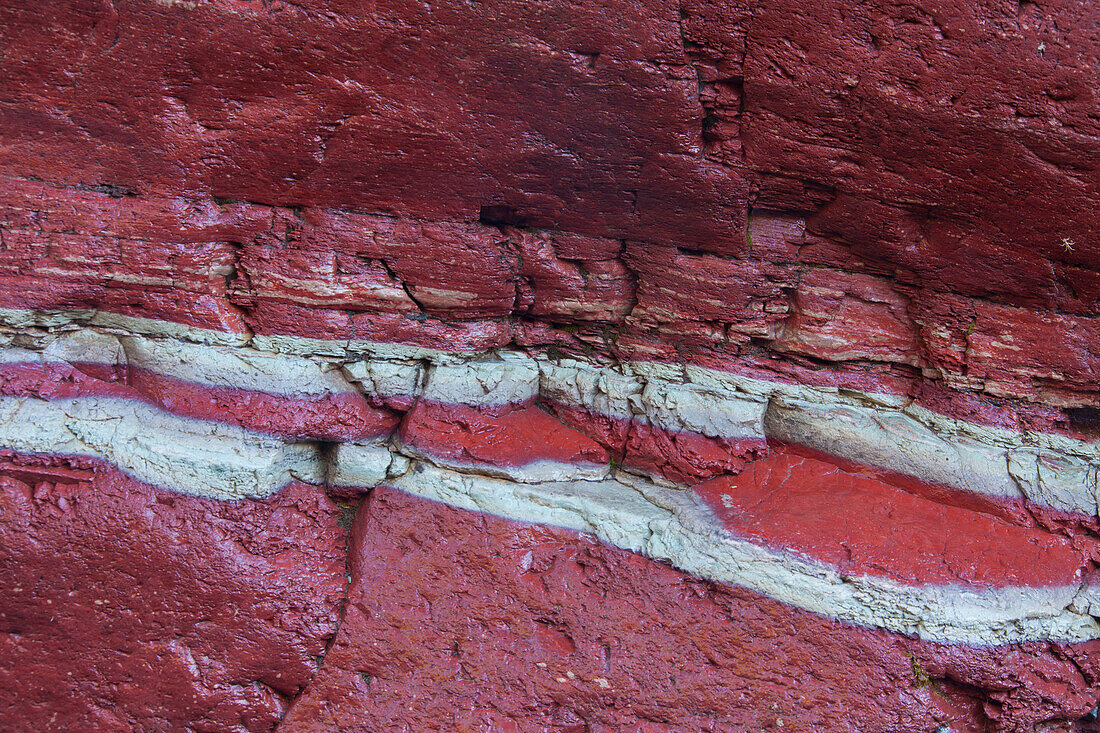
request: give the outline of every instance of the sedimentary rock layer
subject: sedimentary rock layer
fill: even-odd
[[[374,490],[353,526],[351,586],[343,624],[320,672],[290,709],[280,731],[367,731],[407,725],[415,729],[648,731],[824,730],[931,731],[946,725],[950,730],[1028,729],[1037,721],[1077,716],[1095,695],[1081,686],[1082,675],[1090,675],[1096,646],[1039,643],[987,648],[936,644],[841,623],[795,609],[739,587],[704,582],[574,532],[452,509],[387,489]],[[413,572],[430,580],[416,589],[401,581]]]
[[[804,411],[795,397],[811,388],[756,382],[710,371],[690,381],[647,362],[604,366],[512,350],[469,359],[393,345],[338,344],[344,356],[307,356],[236,347],[130,335],[88,328],[18,333],[3,353],[4,447],[20,460],[59,454],[106,462],[147,483],[218,499],[268,496],[296,479],[329,484],[351,491],[384,483],[458,507],[586,531],[615,546],[661,559],[702,578],[746,587],[823,615],[936,640],[989,644],[1040,639],[1080,641],[1100,636],[1090,612],[1095,594],[1089,570],[1100,551],[1094,536],[1096,491],[1078,478],[1096,471],[1092,445],[1064,436],[1037,435],[1008,446],[1003,430],[956,421],[924,410],[909,414],[883,395],[822,392]],[[376,419],[333,449],[320,440],[303,442],[295,425],[281,435],[260,404],[279,416],[283,403],[332,405],[334,396]],[[874,426],[901,422],[907,431],[829,429],[855,410]],[[954,461],[959,476],[1005,471],[1004,491],[991,481],[939,480]],[[1042,476],[1010,471],[1017,453],[1047,467]],[[910,436],[921,430],[936,449],[922,453]],[[206,401],[220,408],[195,412],[205,389]],[[551,415],[564,410],[572,428]],[[248,411],[254,428],[239,426]]]
[[[3,579],[1,729],[347,730],[1085,730],[1098,700],[1100,616],[1100,209],[1100,15],[1090,2],[747,0],[349,3],[342,0],[78,0],[0,6],[0,482]]]
[[[338,624],[344,590],[346,528],[340,524],[341,510],[316,487],[293,483],[266,499],[243,503],[196,498],[144,484],[96,461],[40,456],[32,460],[4,458],[0,476],[0,587],[4,600],[0,618],[1,680],[0,713],[5,731],[186,729],[217,731],[271,730],[284,715],[288,702],[309,682]]]

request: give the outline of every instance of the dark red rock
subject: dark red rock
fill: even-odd
[[[217,243],[246,241],[264,232],[284,230],[295,218],[270,207],[226,200],[215,201],[205,196],[201,198],[124,196],[104,186],[72,187],[50,182],[5,178],[0,189],[2,221],[6,229],[49,235],[78,234],[117,239],[127,243],[152,242],[203,245]],[[124,264],[138,268],[149,267],[155,263],[145,260],[127,260]],[[209,273],[203,270],[189,272],[198,283]],[[212,251],[204,247],[198,247],[193,256]],[[8,258],[18,253],[17,247],[4,253]],[[101,264],[114,263],[111,258],[104,258]],[[282,227],[277,226],[280,219],[286,219]]]
[[[783,319],[790,306],[783,286],[793,286],[796,277],[791,269],[765,262],[740,260],[653,246],[630,243],[624,257],[638,278],[637,293],[638,303],[628,322],[635,328],[656,328],[666,342],[689,348],[699,344],[734,342],[747,342],[751,336],[769,337],[771,325]]]
[[[749,166],[775,182],[762,187],[762,202],[770,208],[822,211],[807,227],[849,244],[856,258],[883,263],[904,280],[933,289],[1012,299],[1034,305],[1051,304],[1060,290],[1051,262],[1066,262],[1096,270],[1097,249],[1079,243],[1097,240],[1100,217],[1094,202],[1100,190],[1097,95],[1100,11],[1094,4],[1066,3],[929,2],[918,6],[836,0],[796,4],[766,0],[757,5],[745,46],[744,74],[745,156]],[[773,185],[794,178],[796,185]]]
[[[168,198],[117,199],[105,194],[15,180],[0,196],[6,208],[5,250],[0,251],[0,306],[95,309],[229,331],[407,343],[448,350],[480,350],[517,342],[677,363],[683,360],[757,377],[912,395],[938,393],[937,410],[975,415],[967,390],[1070,408],[1096,406],[1095,318],[994,304],[980,299],[936,293],[872,273],[882,269],[852,258],[849,250],[803,232],[798,217],[766,212],[753,217],[751,258],[739,259],[632,242],[470,223],[424,221],[319,209],[302,210]],[[1042,430],[1073,430],[1066,414],[1050,414]],[[1025,404],[1001,403],[1018,417],[1040,408]],[[1034,345],[1025,350],[1005,336]]]
[[[1096,644],[1069,646],[1038,643],[987,649],[929,643],[831,621],[741,589],[704,583],[640,556],[605,546],[572,532],[514,522],[446,507],[383,488],[374,490],[357,517],[353,530],[352,585],[344,621],[321,671],[289,711],[279,731],[447,730],[693,731],[697,730],[930,731],[949,720],[953,730],[1029,730],[1038,722],[1072,721],[1091,708],[1097,695],[1097,670],[1080,661],[1096,653]]]
[[[850,3],[638,2],[396,5],[367,9],[338,2],[247,4],[224,1],[199,3],[67,3],[4,9],[0,24],[12,36],[3,93],[5,252],[0,298],[9,305],[98,308],[243,332],[245,322],[257,330],[441,344],[452,338],[470,349],[510,340],[516,329],[496,320],[460,327],[428,319],[544,318],[556,322],[628,322],[629,328],[580,334],[586,346],[658,359],[691,356],[810,379],[819,359],[867,359],[865,384],[914,385],[918,373],[884,365],[931,359],[930,377],[945,354],[916,354],[902,304],[934,335],[969,328],[935,309],[949,295],[1030,308],[1056,332],[1025,359],[993,347],[979,382],[942,370],[951,386],[1076,407],[1097,405],[1091,362],[1098,310],[1096,119],[1098,16],[1091,4],[934,3],[920,9],[864,0],[851,12]],[[844,298],[815,299],[798,281],[823,276],[799,265],[826,264],[856,280]],[[515,226],[555,229],[510,241],[501,230]],[[888,278],[869,297],[864,275]],[[622,262],[610,244],[631,239]],[[226,277],[239,310],[224,302]],[[344,310],[362,311],[354,330]],[[852,365],[838,381],[858,382]]]
[[[1100,320],[1050,313],[945,295],[932,302],[925,302],[918,308],[916,316],[933,362],[949,384],[975,384],[993,395],[1023,398],[1057,406],[1072,406],[1090,402],[1100,385],[1100,369],[1095,344],[1100,335]]]
[[[636,422],[630,426],[621,460],[623,464],[680,483],[689,483],[717,475],[740,472],[747,465],[768,453],[766,441],[759,437],[711,437],[688,431],[668,430],[648,423]]]
[[[121,195],[169,192],[287,204],[319,205],[550,228],[651,240],[690,238],[699,246],[734,251],[742,248],[748,185],[735,169],[700,159],[702,117],[697,78],[683,50],[678,9],[664,2],[611,0],[587,6],[558,2],[544,6],[518,0],[490,5],[401,3],[371,9],[336,0],[264,6],[223,1],[198,4],[146,2],[116,6],[78,3],[5,9],[0,24],[20,41],[11,48],[1,98],[6,141],[0,171],[8,175],[104,187]]]
[[[279,721],[289,700],[310,680],[336,626],[344,585],[346,531],[340,526],[341,511],[316,488],[294,483],[269,500],[228,503],[182,496],[148,487],[91,461],[39,458],[4,462],[0,470],[0,696],[0,728],[12,731],[49,730],[82,731],[105,730],[269,731]]]
[[[1093,2],[814,0],[648,0],[352,3],[347,0],[72,0],[0,6],[0,307],[101,310],[235,333],[406,343],[451,351],[543,345],[586,355],[685,362],[770,380],[889,392],[980,423],[1097,438],[1100,374],[1100,117],[1100,11]],[[1096,703],[1097,646],[1033,645],[990,650],[928,645],[832,623],[743,592],[691,582],[663,567],[560,533],[451,512],[380,492],[362,527],[359,599],[326,674],[298,705],[287,727],[342,718],[361,728],[651,730],[784,727],[788,729],[925,730],[953,715],[959,728],[1061,726]],[[6,638],[0,682],[21,701],[5,708],[15,729],[261,729],[272,726],[332,624],[333,508],[300,486],[321,507],[281,545],[267,534],[283,498],[226,508],[133,487],[96,469],[19,466],[6,489],[9,528],[12,577],[55,581],[64,645],[39,610],[19,611],[35,623]],[[298,401],[176,383],[136,371],[111,379],[87,366],[43,384],[18,374],[3,385],[12,394],[131,394],[178,413],[325,441],[386,432],[395,418],[356,397]],[[1094,553],[1095,519],[986,506],[998,520],[975,520],[946,493],[921,487],[927,541],[987,533],[990,545],[1056,576],[1065,566],[1064,544],[1038,528],[1069,534],[1077,552]],[[739,470],[766,450],[758,441],[718,440],[585,414],[574,422],[624,462],[684,483]],[[583,457],[604,454],[544,417],[426,415],[426,405],[405,430],[436,452],[509,463],[572,454],[546,439],[568,434]],[[836,560],[818,541],[825,520],[865,542],[859,560],[909,579],[944,578],[891,565],[888,543],[835,496],[823,505],[811,471],[782,496],[819,521],[781,527]],[[134,592],[133,578],[201,589],[172,606]],[[129,609],[113,617],[73,603],[103,585]],[[311,629],[272,635],[265,625],[289,599]],[[999,522],[1017,517],[1044,554],[1018,554]],[[260,611],[225,617],[218,592]],[[874,506],[884,496],[859,476],[855,492]],[[913,508],[913,486],[884,502]],[[260,669],[285,670],[295,682],[274,683]],[[785,503],[756,524],[784,519]],[[928,561],[965,560],[946,550]],[[993,582],[968,569],[965,582]]]
[[[453,321],[403,314],[381,313],[350,313],[343,310],[312,308],[268,302],[249,310],[247,320],[256,333],[267,335],[289,335],[337,342],[350,339],[358,339],[385,344],[406,344],[447,351],[474,352],[503,347],[512,342],[513,328],[511,322],[500,320]]]
[[[469,318],[508,315],[515,305],[518,259],[498,227],[483,224],[374,216],[321,209],[302,210],[296,230],[276,245],[262,244],[259,248],[246,247],[241,267],[249,276],[244,282],[257,289],[255,294],[243,288],[237,299],[266,298],[310,306],[340,307],[358,311],[403,312],[421,311],[436,317]],[[317,300],[326,287],[335,291],[325,300]]]

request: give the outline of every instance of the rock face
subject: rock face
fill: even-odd
[[[1045,691],[1072,688],[1082,676],[1073,659],[1096,654],[1096,643],[1073,649],[1034,643],[982,652],[969,661],[948,647],[839,623],[785,606],[745,590],[706,583],[572,532],[457,510],[386,489],[376,489],[356,521],[352,549],[352,583],[342,627],[320,673],[290,708],[281,731],[464,730],[865,730],[930,731],[947,718],[956,730],[982,730],[990,721],[1011,729],[1027,729],[1036,721],[1064,713]],[[1003,687],[988,701],[974,697],[973,686],[987,684],[993,669]],[[409,575],[427,579],[423,586],[406,583]]]
[[[193,498],[150,487],[94,463],[8,459],[3,465],[0,563],[4,604],[0,622],[4,681],[0,712],[6,730],[142,730],[271,731],[294,696],[309,682],[337,624],[344,593],[345,530],[340,524],[340,510],[316,488],[294,483],[267,500],[237,504]]]
[[[0,661],[2,730],[866,731],[1095,731],[1100,688],[1100,9],[1090,2],[807,0],[359,3],[336,0],[72,0],[0,6]]]

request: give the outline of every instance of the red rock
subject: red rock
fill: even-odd
[[[738,473],[750,462],[767,454],[768,446],[764,438],[748,437],[711,437],[688,431],[669,430],[644,422],[612,417],[581,407],[550,403],[545,406],[563,422],[590,437],[608,450],[616,462],[677,483],[690,484],[725,473]]]
[[[920,351],[916,327],[908,315],[908,300],[900,294],[885,279],[818,268],[813,268],[802,273],[792,305],[792,315],[783,323],[773,349],[796,352],[831,361],[863,360],[885,362],[898,362],[918,366],[920,362]]]
[[[512,324],[499,320],[453,321],[428,318],[418,315],[382,313],[352,313],[342,310],[317,309],[271,302],[262,302],[248,311],[247,321],[255,333],[271,336],[288,335],[337,342],[353,339],[358,339],[385,344],[405,344],[446,351],[473,352],[503,347],[512,341]]]
[[[669,248],[630,244],[625,253],[625,259],[638,277],[637,290],[638,305],[631,314],[630,325],[642,328],[659,327],[661,335],[675,334],[686,325],[711,326],[714,336],[704,341],[722,342],[748,336],[770,336],[770,325],[783,318],[790,306],[782,286],[795,283],[790,270],[765,263],[724,258],[713,255],[681,252]],[[672,342],[690,347],[695,339],[671,338]]]
[[[432,456],[462,463],[517,467],[540,461],[551,461],[567,464],[605,464],[609,461],[606,451],[581,433],[566,426],[536,407],[511,405],[483,408],[435,402],[421,398],[404,418],[399,433],[403,443]]]
[[[899,305],[925,316],[952,293],[1034,310],[1063,334],[1015,365],[1012,354],[988,343],[988,385],[998,394],[1095,408],[1095,383],[1088,375],[1096,328],[1091,319],[1065,321],[1064,314],[1097,315],[1097,177],[1088,152],[1096,150],[1094,8],[1064,2],[1019,8],[981,2],[933,4],[920,10],[867,0],[853,19],[847,3],[652,2],[428,7],[409,2],[371,11],[323,1],[255,7],[224,0],[196,5],[139,3],[121,9],[56,5],[2,11],[14,42],[4,88],[3,202],[6,269],[0,299],[9,305],[103,309],[243,332],[253,328],[346,337],[348,310],[361,311],[359,330],[372,338],[441,344],[451,336],[475,348],[512,338],[517,327],[494,320],[467,326],[490,338],[467,337],[418,313],[442,319],[544,318],[564,323],[631,320],[626,333],[584,333],[583,342],[610,351],[745,362],[802,380],[821,367],[791,353],[914,364],[913,347]],[[859,286],[836,306],[867,330],[819,322],[828,305],[802,290],[776,358],[771,340],[788,314],[798,279],[816,276],[798,264],[827,264],[866,284],[863,276],[888,277],[898,297]],[[499,230],[513,226],[539,227],[560,253],[528,259]],[[875,364],[864,382],[915,383],[917,374]],[[926,330],[956,333],[968,325],[924,319]],[[638,275],[636,307],[624,265]],[[225,277],[241,311],[223,302]],[[632,241],[621,264],[612,242]],[[1026,386],[1032,372],[1058,385]],[[946,369],[956,389],[976,388]]]
[[[1019,397],[1061,406],[1072,406],[1095,401],[1094,394],[1100,383],[1097,377],[1100,372],[1094,345],[1100,334],[1100,322],[1091,319],[1006,306],[952,296],[946,296],[921,307],[918,317],[935,364],[943,373],[948,384],[973,385],[996,396]]]
[[[518,1],[489,7],[403,4],[371,10],[328,2],[243,8],[234,3],[128,5],[117,9],[60,6],[8,9],[1,22],[19,37],[3,87],[6,144],[0,170],[7,175],[111,187],[112,191],[216,196],[269,203],[320,205],[449,219],[478,220],[651,240],[690,238],[705,249],[741,250],[748,188],[736,169],[700,159],[700,110],[696,75],[683,51],[677,10],[662,3],[614,1],[589,8],[563,3],[545,7]]]
[[[47,399],[63,399],[100,396],[140,400],[177,415],[238,425],[256,432],[276,435],[293,440],[329,440],[352,441],[389,435],[397,427],[398,419],[390,410],[371,404],[360,394],[351,392],[301,396],[291,396],[237,388],[198,384],[144,369],[91,363],[19,362],[0,365],[0,395],[31,396]]]
[[[616,240],[451,222],[429,222],[318,209],[289,210],[247,205],[162,199],[117,199],[106,194],[17,181],[3,193],[10,225],[0,257],[0,306],[96,309],[230,331],[405,343],[445,349],[481,350],[510,342],[519,328],[539,336],[524,343],[563,344],[630,357],[679,362],[685,359],[762,377],[907,394],[936,392],[936,383],[890,364],[919,365],[958,390],[984,389],[993,394],[1075,408],[1096,403],[1091,353],[1097,327],[1092,318],[996,305],[834,268],[868,269],[842,247],[824,255],[821,237],[803,237],[798,217],[767,212],[754,217],[754,253],[770,259],[737,260],[632,243],[620,259]],[[571,334],[516,322],[522,317],[564,322]],[[620,323],[629,314],[624,330],[587,329],[586,321]],[[1024,338],[1043,347],[1019,350],[1004,337]],[[953,414],[952,402],[971,399],[964,395],[938,401],[941,409]],[[798,267],[795,258],[835,269]],[[821,359],[865,362],[842,367]],[[231,241],[194,243],[206,237],[224,237]],[[71,233],[87,226],[87,236]]]
[[[369,402],[359,393],[331,393],[313,396],[290,396],[233,388],[199,385],[141,369],[129,369],[129,384],[153,404],[169,412],[186,416],[235,424],[257,432],[277,435],[294,440],[355,441],[389,435],[397,428],[398,418],[392,411]]]
[[[22,308],[82,308],[171,320],[201,327],[238,332],[245,329],[239,312],[227,302],[227,279],[234,274],[236,253],[232,243],[269,227],[270,212],[256,207],[233,206],[229,211],[210,202],[194,202],[165,198],[124,203],[107,195],[7,179],[0,187],[0,203],[5,231],[4,247],[0,251],[0,306]]]
[[[1033,304],[1050,303],[1059,288],[1050,261],[1096,266],[1096,250],[1065,249],[1061,241],[1094,240],[1100,219],[1094,203],[1100,184],[1093,162],[1097,155],[1096,87],[1097,7],[1065,2],[1022,7],[1009,4],[936,2],[917,8],[872,2],[860,3],[854,16],[850,2],[831,1],[818,3],[763,2],[753,14],[744,63],[745,156],[749,166],[765,175],[824,189],[829,202],[820,219],[811,216],[807,227],[849,244],[856,256],[896,269],[899,278],[936,289],[1016,299]],[[769,208],[817,211],[821,194],[788,185],[786,194],[765,184],[761,203]]]
[[[509,315],[520,311],[555,320],[619,320],[629,311],[633,297],[632,280],[618,257],[619,242],[568,235],[535,234],[509,227],[505,230],[479,224],[433,223],[311,210],[304,212],[300,245],[246,247],[240,265],[246,276],[240,283],[233,300],[250,308],[269,300],[309,308],[338,308],[376,313],[422,313],[445,318],[468,318]]]
[[[864,471],[850,472],[836,464],[779,449],[767,458],[751,463],[739,475],[718,477],[694,486],[730,532],[778,550],[787,550],[827,564],[846,574],[884,576],[908,584],[959,584],[974,587],[1078,585],[1088,560],[1070,540],[1037,528],[1019,526],[970,508],[944,504],[916,495]]]
[[[278,210],[264,206],[223,200],[218,202],[205,197],[194,199],[178,197],[139,197],[119,194],[107,186],[70,187],[54,183],[6,178],[0,188],[1,220],[8,231],[18,230],[31,234],[57,235],[74,233],[112,238],[128,243],[149,242],[208,245],[212,242],[246,241],[264,232],[274,230],[280,217]],[[146,262],[128,260],[122,263],[141,268]],[[208,251],[207,247],[198,247],[197,253]]]
[[[531,302],[526,309],[533,316],[566,323],[594,321],[621,322],[630,312],[635,302],[634,284],[630,272],[619,258],[619,243],[613,241],[614,250],[609,251],[608,242],[555,235],[539,234],[512,229],[508,233],[522,257],[518,275],[529,283],[530,294],[520,291],[517,306],[523,307],[525,298]]]
[[[992,717],[1003,730],[1025,730],[1039,722],[1072,721],[1090,709],[1097,694],[1095,669],[1084,675],[1074,662],[1095,652],[1095,643],[1067,647],[1041,643],[983,649],[921,642],[888,633],[853,627],[788,607],[745,590],[700,582],[640,556],[605,546],[570,531],[530,525],[449,508],[383,488],[374,490],[358,515],[353,529],[352,586],[342,626],[319,674],[291,708],[279,731],[374,731],[403,726],[416,730],[569,730],[609,731],[779,730],[853,730],[928,731],[949,720],[953,730],[983,730]]]
[[[690,483],[724,473],[738,473],[749,463],[765,455],[769,449],[764,438],[746,437],[712,437],[686,431],[667,430],[647,423],[636,423],[631,426],[623,452],[622,463],[679,483]]]
[[[251,306],[260,301],[271,301],[296,305],[311,309],[324,308],[391,313],[419,313],[419,308],[402,287],[402,283],[390,274],[384,263],[350,254],[344,255],[329,251],[291,249],[267,245],[246,249],[240,265],[246,275],[247,288],[238,288],[236,299]]]
[[[267,300],[295,304],[305,308],[322,307],[389,313],[424,313],[438,317],[470,318],[509,315],[515,306],[518,260],[498,227],[454,222],[433,222],[307,209],[292,238],[277,245],[245,246],[240,266],[246,276],[238,285],[234,300],[249,305]]]
[[[56,310],[88,309],[139,317],[167,320],[191,326],[235,333],[247,331],[240,312],[225,299],[225,278],[232,273],[231,247],[215,243],[198,249],[188,245],[153,245],[137,242],[123,243],[91,236],[83,237],[49,236],[51,243],[17,233],[5,239],[11,249],[7,251],[0,276],[0,307],[8,308]],[[188,271],[201,270],[200,277],[188,277]],[[146,268],[134,268],[134,261],[146,262]],[[63,253],[55,258],[50,254],[51,247]]]
[[[515,283],[518,261],[498,227],[481,224],[450,221],[433,221],[360,215],[343,212],[309,210],[303,213],[305,223],[301,234],[304,246],[322,253],[330,252],[385,262],[396,278],[407,285],[409,295],[425,313],[433,316],[466,318],[507,315],[513,308],[516,297]]]
[[[9,730],[136,730],[271,731],[288,703],[310,679],[334,629],[343,594],[345,530],[340,527],[340,510],[316,488],[294,483],[267,500],[226,503],[176,495],[143,485],[90,461],[37,458],[0,467],[0,586],[4,601],[0,614],[0,727]]]
[[[1041,430],[1096,441],[1100,416],[1100,117],[1100,11],[1095,3],[842,0],[646,0],[351,3],[347,0],[139,0],[128,2],[9,3],[0,13],[5,45],[0,87],[0,307],[117,313],[247,336],[379,341],[466,353],[514,345],[560,349],[592,359],[653,359],[777,381],[902,395],[947,414],[1016,431]],[[736,588],[715,587],[573,534],[466,514],[378,490],[360,516],[352,567],[357,584],[336,646],[284,725],[292,729],[533,730],[787,730],[933,730],[946,719],[958,730],[1062,728],[1096,704],[1100,646],[1039,643],[992,649],[935,645],[832,622]],[[0,661],[0,728],[16,730],[271,730],[334,633],[344,563],[337,509],[315,489],[294,484],[268,501],[221,505],[146,488],[88,461],[23,458],[0,469]],[[420,401],[404,421],[402,439],[439,459],[518,467],[539,459],[600,463],[608,458],[700,489],[732,531],[858,573],[969,586],[1067,583],[1098,557],[1096,518],[971,497],[870,469],[803,455],[753,439],[712,438],[550,405],[571,430],[530,404],[487,411]],[[142,371],[81,363],[42,370],[16,364],[0,373],[0,393],[50,398],[100,394],[145,401],[167,411],[307,441],[385,436],[398,418],[353,393],[306,398],[196,385]]]
[[[94,364],[71,365],[67,363],[34,361],[0,364],[0,394],[5,396],[36,397],[43,399],[65,399],[83,396],[126,397],[134,398],[137,394],[125,384],[124,370],[116,365]]]
[[[792,262],[800,260],[800,251],[804,243],[805,235],[805,221],[797,215],[785,214],[763,210],[754,211],[749,221],[747,235],[750,248],[749,254],[754,257],[775,263]]]

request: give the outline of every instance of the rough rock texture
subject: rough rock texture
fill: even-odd
[[[340,3],[146,2],[56,3],[6,7],[1,24],[8,36],[3,84],[5,244],[10,299],[24,305],[139,311],[218,327],[407,341],[471,349],[517,341],[678,359],[685,355],[810,379],[843,379],[910,392],[926,377],[966,390],[1063,406],[1096,406],[1097,254],[1100,139],[1096,113],[1100,16],[1092,3],[924,3],[665,2],[440,4],[395,3],[371,9]],[[565,333],[530,322],[568,323]],[[1019,350],[1005,335],[1037,347]],[[1063,428],[1083,422],[1062,414]]]
[[[730,532],[826,561],[847,574],[877,573],[903,582],[956,584],[983,587],[1020,583],[1037,586],[1065,584],[1080,577],[1080,568],[1087,563],[1080,553],[1083,548],[1087,557],[1100,555],[1100,544],[1075,549],[1072,541],[1037,528],[1025,528],[983,512],[927,499],[860,471],[847,472],[832,463],[781,450],[771,457],[751,463],[740,475],[719,477],[695,486]]]
[[[288,703],[310,680],[337,625],[344,589],[346,531],[338,508],[316,488],[293,484],[268,500],[236,504],[182,496],[146,486],[95,463],[11,457],[0,465],[0,648],[0,719],[5,730],[121,730],[268,731],[281,719]]]
[[[0,659],[0,730],[274,730],[321,730],[637,730],[1015,731],[1096,729],[1100,657],[1100,5],[1069,0],[525,0],[356,3],[348,0],[12,0],[0,3]],[[364,495],[349,555],[342,503]]]
[[[1030,730],[1033,724],[1068,712],[1063,691],[1080,683],[1084,670],[1074,663],[1096,654],[1095,644],[1049,649],[1044,643],[961,655],[946,647],[850,626],[795,610],[750,592],[701,582],[639,556],[604,546],[576,533],[459,511],[380,487],[364,502],[353,528],[350,590],[343,624],[321,671],[293,706],[278,730],[290,732],[346,730],[567,731],[822,730],[931,731],[946,723],[953,730],[983,730],[993,720],[1007,730]],[[404,580],[413,574],[425,582],[413,585]],[[983,700],[981,687],[997,690]]]

